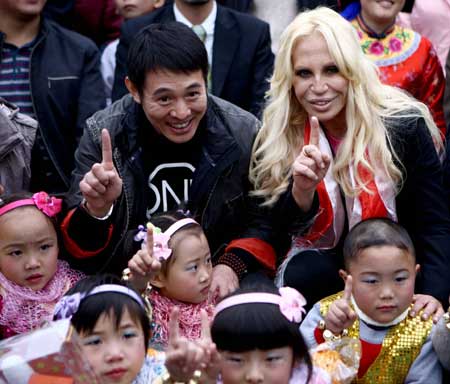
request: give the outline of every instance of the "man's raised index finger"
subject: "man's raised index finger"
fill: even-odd
[[[114,165],[113,166],[112,147],[110,136],[109,133],[107,129],[102,129],[101,135],[102,151],[102,164],[108,168],[106,169],[113,169]]]

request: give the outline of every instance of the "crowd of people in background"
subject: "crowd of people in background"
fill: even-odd
[[[167,383],[332,383],[334,372],[316,356],[325,347],[353,339],[358,360],[353,377],[357,383],[444,383],[449,380],[450,356],[450,261],[450,171],[448,131],[450,126],[450,0],[71,0],[0,0],[0,339],[39,329],[44,321],[68,319],[79,334],[84,355],[101,382],[126,384]],[[0,382],[9,380],[0,370]]]

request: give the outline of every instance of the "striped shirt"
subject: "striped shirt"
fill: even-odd
[[[3,42],[0,65],[0,96],[19,107],[21,112],[35,118],[33,109],[30,85],[30,76],[29,72],[32,49],[37,39],[20,47],[17,47],[11,44]]]

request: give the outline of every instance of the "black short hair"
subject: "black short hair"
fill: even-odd
[[[144,334],[145,346],[147,347],[150,336],[150,324],[148,316],[145,310],[132,298],[120,293],[114,292],[102,292],[85,298],[81,301],[78,309],[71,319],[72,324],[78,333],[89,333],[93,331],[98,320],[102,314],[108,314],[112,312],[115,322],[116,327],[119,328],[123,313],[127,310],[132,320],[141,325]],[[122,281],[117,276],[104,274],[106,275],[89,276],[77,282],[65,295],[66,296],[79,292],[82,293],[87,293],[91,291],[96,287],[103,284],[112,284],[121,285],[133,290],[132,286]]]
[[[388,218],[373,218],[362,221],[353,227],[347,236],[344,243],[343,252],[344,262],[347,269],[352,260],[354,260],[362,250],[372,247],[391,246],[407,251],[415,260],[415,252],[413,243],[409,235],[405,229],[397,223]]]
[[[243,352],[256,349],[265,350],[289,346],[293,348],[294,358],[298,361],[304,361],[308,367],[309,374],[311,374],[311,360],[305,343],[299,328],[299,323],[289,321],[280,311],[279,306],[269,303],[248,303],[229,307],[218,313],[213,320],[211,328],[211,336],[218,349],[233,352]],[[278,289],[270,284],[253,284],[239,289],[232,293],[229,297],[245,293],[261,292],[279,294]]]
[[[170,23],[153,24],[141,30],[134,39],[129,49],[127,62],[128,72],[128,77],[142,96],[146,76],[149,72],[159,70],[166,70],[174,72],[181,72],[187,74],[201,70],[206,84],[208,72],[208,58],[206,49],[203,43],[191,29],[182,23],[176,22],[168,22]]]

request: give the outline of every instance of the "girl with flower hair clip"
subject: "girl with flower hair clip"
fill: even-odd
[[[59,253],[56,215],[61,211],[61,200],[50,196],[44,192],[32,194],[18,194],[3,196],[0,200],[0,338],[5,338],[37,328],[44,322],[52,319],[53,310],[55,305],[68,289],[83,277],[82,273],[71,269],[66,261],[58,260]]]
[[[271,285],[257,285],[238,289],[217,304],[211,327],[211,345],[216,348],[220,355],[220,359],[212,359],[202,370],[199,382],[206,383],[229,384],[254,383],[275,384],[302,383],[319,384],[331,384],[329,378],[322,372],[313,368],[307,347],[299,330],[299,325],[305,312],[304,306],[306,302],[303,296],[296,290],[288,287],[278,289]]]
[[[212,267],[210,249],[205,235],[200,225],[183,211],[179,210],[155,216],[146,228],[140,226],[140,232],[136,235],[135,240],[143,242],[141,248],[128,263],[129,269],[124,271],[135,287],[141,291],[146,290],[146,296],[152,305],[153,315],[151,344],[166,348],[168,341],[168,326],[173,308],[178,306],[179,312],[180,335],[190,340],[198,340],[201,335],[201,311],[204,310],[212,318],[215,300],[209,293],[211,283]]]

